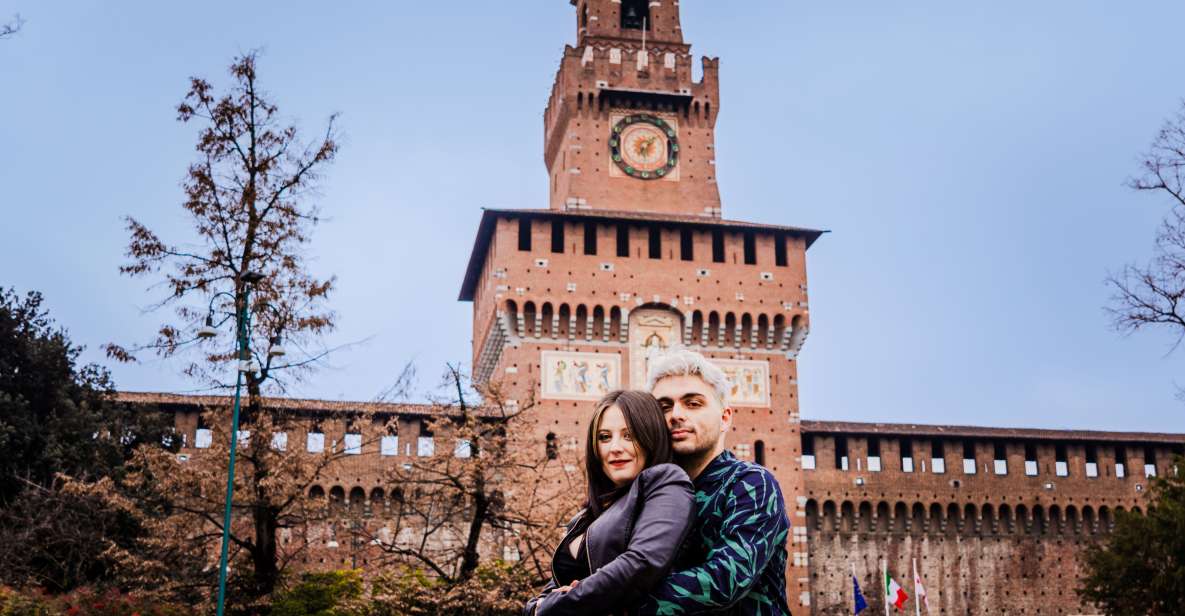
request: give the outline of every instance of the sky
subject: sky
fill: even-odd
[[[717,171],[726,218],[831,230],[807,253],[812,329],[799,361],[801,413],[810,419],[1185,432],[1185,406],[1175,398],[1184,358],[1167,330],[1123,336],[1109,324],[1106,276],[1126,264],[1146,262],[1167,200],[1125,187],[1158,130],[1185,98],[1179,34],[1185,3],[1169,0],[1122,3],[1108,0],[847,2],[758,1],[742,3],[683,0],[683,27],[694,53],[722,58]],[[138,217],[170,242],[190,239],[179,186],[194,154],[196,127],[177,123],[175,109],[194,74],[227,85],[226,68],[236,54],[258,48],[260,79],[285,114],[312,139],[331,113],[341,113],[342,149],[321,186],[319,204],[327,216],[311,244],[313,273],[337,276],[339,327],[326,342],[345,345],[312,380],[293,387],[294,396],[369,401],[394,382],[407,361],[418,366],[421,392],[431,389],[446,362],[470,361],[472,306],[456,300],[482,208],[546,208],[548,184],[542,158],[542,115],[563,48],[575,40],[575,9],[564,0],[421,2],[208,2],[0,0],[0,17],[21,13],[25,29],[0,45],[0,286],[41,291],[52,314],[86,350],[82,359],[108,364],[121,390],[184,392],[199,386],[180,375],[180,361],[112,365],[101,354],[102,343],[147,341],[166,316],[145,311],[161,294],[147,279],[120,277],[127,242],[124,216]]]

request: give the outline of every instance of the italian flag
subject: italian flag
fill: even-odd
[[[886,603],[892,605],[899,611],[904,611],[904,606],[909,597],[904,590],[886,571],[885,574],[885,581],[884,586],[886,594]]]

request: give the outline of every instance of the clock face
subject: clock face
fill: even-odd
[[[614,126],[609,142],[612,157],[615,163],[629,176],[644,180],[661,179],[671,172],[677,166],[679,146],[676,133],[673,127],[661,118],[646,114],[638,114],[625,117]]]

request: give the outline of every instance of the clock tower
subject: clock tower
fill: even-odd
[[[577,15],[577,46],[566,46],[544,118],[544,153],[551,184],[550,207],[557,210],[645,211],[719,218],[721,203],[716,183],[714,133],[718,102],[718,59],[702,58],[702,78],[693,80],[691,47],[683,41],[677,0],[572,0]]]
[[[566,460],[582,456],[587,423],[597,401],[613,389],[644,389],[649,361],[661,352],[683,348],[702,353],[722,369],[730,380],[729,404],[734,410],[734,426],[725,443],[739,457],[767,467],[779,480],[794,529],[788,540],[787,599],[795,614],[809,613],[805,525],[805,494],[799,426],[797,362],[809,330],[805,253],[823,232],[805,228],[724,219],[716,177],[715,126],[719,105],[718,59],[704,57],[700,79],[693,78],[693,59],[681,29],[679,1],[671,0],[574,0],[577,44],[566,46],[544,116],[544,161],[549,174],[549,208],[483,210],[459,300],[473,302],[473,381],[497,385],[502,395],[536,415],[540,447]]]

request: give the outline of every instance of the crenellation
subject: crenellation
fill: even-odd
[[[1043,605],[1044,613],[1077,614],[1083,609],[1074,593],[1050,594],[1042,589],[1058,587],[1054,579],[1075,582],[1078,572],[1077,548],[1111,531],[1117,511],[1140,512],[1145,505],[1143,490],[1134,490],[1132,481],[1113,472],[1118,456],[1148,447],[1152,456],[1166,455],[1182,447],[1183,435],[1083,432],[842,423],[805,421],[802,432],[808,541],[812,575],[811,592],[816,597],[838,597],[851,590],[844,574],[854,553],[872,565],[865,574],[876,574],[876,558],[888,557],[894,569],[907,573],[909,563],[895,553],[921,554],[918,563],[935,599],[937,589],[944,613],[977,614],[1022,613]],[[1020,596],[989,589],[973,590],[986,582],[1001,587],[1016,573],[1024,579],[1042,580]],[[943,474],[917,464],[919,452],[929,451],[947,462]],[[988,605],[969,601],[964,594],[978,592],[991,599]],[[1055,460],[1064,457],[1068,474],[1061,476]],[[868,462],[880,453],[880,471],[873,471]],[[1094,477],[1085,471],[1091,458],[1099,471]],[[942,564],[953,560],[963,565],[953,571]],[[1033,458],[1055,461],[1032,466]],[[971,464],[964,470],[964,454]],[[940,546],[933,552],[924,546]]]

